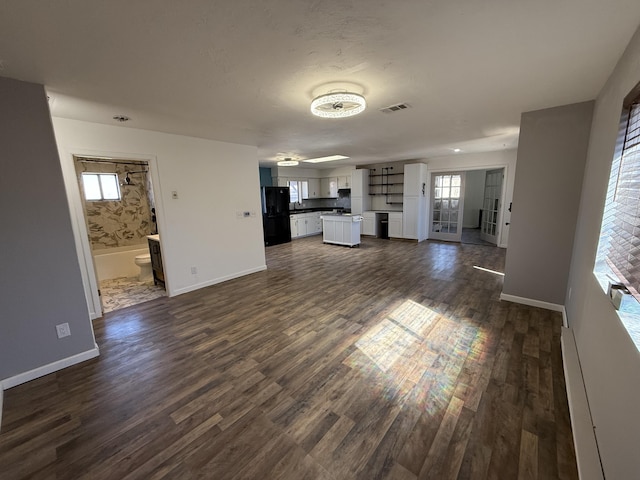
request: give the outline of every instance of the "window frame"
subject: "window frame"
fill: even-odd
[[[617,268],[615,262],[609,259],[607,254],[611,247],[611,237],[616,231],[612,228],[615,224],[617,214],[624,218],[624,210],[616,211],[616,206],[618,199],[618,188],[621,182],[631,179],[640,182],[640,169],[628,170],[631,174],[623,180],[624,172],[625,149],[629,128],[631,111],[635,103],[638,107],[638,121],[640,121],[640,84],[639,82],[623,101],[622,109],[615,149],[610,168],[605,203],[602,213],[602,222],[600,226],[600,235],[597,248],[593,272],[596,279],[616,310],[616,314],[638,350],[640,352],[640,296],[638,290],[640,283],[640,277],[635,276],[636,286],[632,285],[634,279],[628,280],[626,275]],[[640,210],[637,210],[634,216],[636,225],[640,225]],[[633,239],[640,240],[640,228],[631,235]],[[636,197],[640,196],[640,185],[632,190]],[[616,296],[621,286],[624,293],[621,298]],[[636,155],[640,155],[640,143],[634,146],[637,150]],[[640,198],[636,203],[640,209]],[[618,231],[618,236],[622,236],[622,232]]]
[[[81,176],[82,180],[83,194],[84,200],[89,202],[106,201],[122,201],[122,193],[120,188],[118,174],[111,172],[82,172]],[[85,178],[90,176],[97,177],[98,182],[98,186],[100,190],[100,198],[88,198],[87,188],[86,187]],[[103,178],[107,178],[115,180],[114,181],[117,193],[117,198],[105,198],[103,180]]]
[[[290,197],[289,202],[301,204],[303,200],[308,199],[308,180],[288,180],[287,185],[289,188]],[[295,189],[296,195],[294,200],[292,193]]]

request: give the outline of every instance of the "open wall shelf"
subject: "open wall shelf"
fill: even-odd
[[[369,175],[369,196],[382,196],[386,197],[385,202],[388,205],[394,204],[401,205],[403,201],[397,201],[397,197],[402,197],[404,183],[402,180],[403,172],[393,172],[393,167],[384,167],[377,169],[371,169]]]

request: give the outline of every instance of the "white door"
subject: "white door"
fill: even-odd
[[[481,223],[481,239],[497,245],[499,236],[501,197],[502,193],[503,169],[491,170],[486,172],[484,195]]]
[[[431,206],[431,224],[429,238],[438,240],[453,241],[460,242],[462,233],[462,224],[464,193],[464,172],[457,173],[432,173]]]

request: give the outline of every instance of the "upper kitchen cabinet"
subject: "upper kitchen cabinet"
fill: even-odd
[[[429,192],[426,192],[426,177],[427,165],[420,163],[416,164],[408,164],[404,166],[404,186],[403,190],[404,196],[424,196]]]
[[[347,175],[343,176],[338,176],[338,189],[350,189],[351,187],[351,175]]]
[[[320,179],[321,198],[338,198],[338,181],[336,177],[329,177]]]
[[[311,199],[318,198],[322,198],[321,191],[320,179],[316,178],[308,178],[308,198]]]

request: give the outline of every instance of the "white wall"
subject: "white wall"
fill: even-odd
[[[504,224],[510,222],[510,213],[508,209],[513,197],[514,180],[516,169],[516,160],[517,150],[505,150],[501,151],[467,154],[461,153],[454,155],[430,158],[422,161],[428,165],[429,173],[476,170],[481,169],[505,168],[505,180],[503,188],[503,201],[500,215],[501,217],[501,229],[498,241],[498,246],[506,248],[509,240],[509,226]]]
[[[574,333],[604,470],[607,478],[616,479],[637,478],[640,471],[640,456],[637,449],[640,444],[640,354],[622,326],[613,307],[592,274],[611,163],[615,147],[623,99],[640,80],[640,29],[635,34],[621,59],[596,100],[586,164],[567,293],[565,302],[569,324]]]
[[[78,153],[127,158],[148,159],[152,175],[163,257],[169,295],[176,295],[266,268],[263,239],[257,154],[256,147],[239,145],[177,135],[57,118],[53,122],[62,164],[72,162],[72,154]],[[77,182],[66,181],[66,187],[71,198],[79,197]],[[245,211],[251,212],[251,217],[245,218],[238,214]],[[172,191],[178,192],[178,199],[172,199]],[[197,267],[197,274],[191,274],[191,267]],[[81,231],[85,225],[76,225]]]
[[[463,220],[463,228],[477,228],[480,226],[479,221],[479,211],[482,209],[484,201],[484,189],[486,177],[486,170],[474,170],[466,172],[465,177],[464,205]]]

